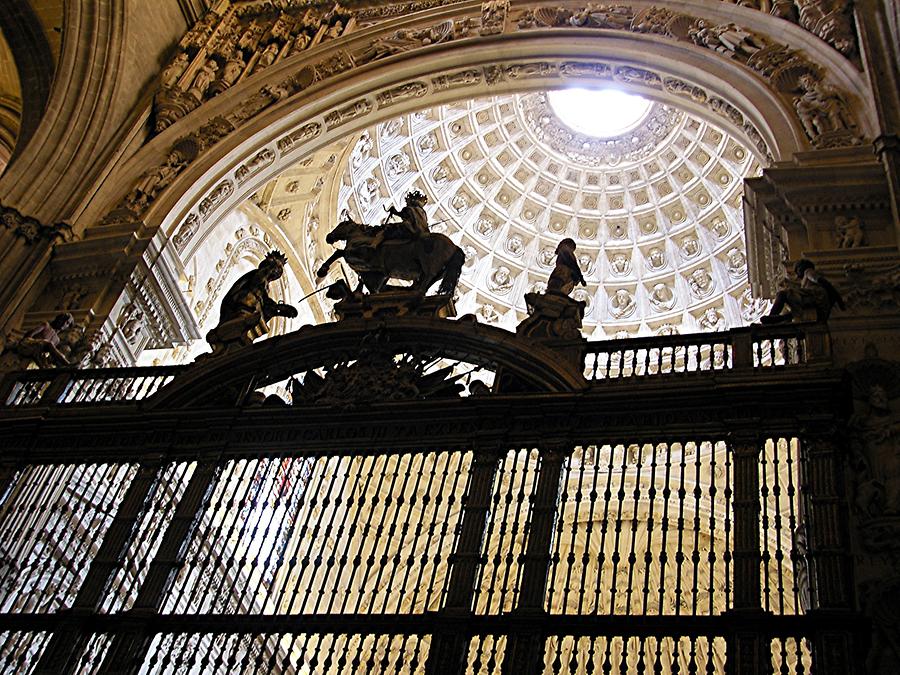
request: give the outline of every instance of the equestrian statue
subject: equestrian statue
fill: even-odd
[[[463,251],[444,235],[430,232],[424,207],[428,197],[417,190],[406,194],[406,206],[398,211],[392,204],[383,225],[375,226],[357,223],[348,217],[337,225],[325,238],[329,245],[339,241],[346,241],[344,249],[335,251],[318,269],[317,277],[324,277],[333,263],[342,257],[360,278],[355,293],[361,293],[364,287],[371,295],[390,288],[387,283],[391,278],[412,281],[412,286],[401,289],[425,293],[435,283],[440,281],[438,293],[442,295],[452,295],[459,279],[465,257]],[[399,220],[389,222],[395,215]]]

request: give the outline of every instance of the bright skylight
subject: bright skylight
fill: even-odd
[[[650,109],[652,102],[639,96],[627,94],[615,89],[596,89],[570,88],[547,92],[549,104],[562,122],[575,131],[594,137],[608,138],[620,135],[638,125],[644,118]]]

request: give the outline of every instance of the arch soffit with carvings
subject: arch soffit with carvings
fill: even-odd
[[[373,124],[421,108],[484,95],[549,89],[597,80],[589,71],[598,67],[639,69],[630,76],[616,78],[617,85],[657,100],[669,101],[709,120],[744,140],[766,165],[812,148],[788,102],[761,78],[734,61],[703,48],[654,35],[612,30],[549,28],[468,39],[425,47],[357,67],[329,78],[261,111],[198,157],[151,204],[141,219],[148,234],[160,228],[170,233],[212,191],[225,182],[231,183],[230,195],[205,214],[203,221],[215,221],[256,189],[307,154]],[[319,63],[408,25],[428,25],[440,20],[470,16],[481,6],[475,2],[416,14],[404,20],[385,22],[323,45],[315,54],[305,52],[280,62],[215,98],[153,139],[101,191],[87,216],[95,221],[143,172],[159,163],[176,140],[198,130],[204,123],[238,109],[249,97],[296,74],[307,62]],[[696,8],[713,20],[735,20],[737,13],[747,26],[763,34],[777,31],[782,41],[788,32],[792,47],[800,47],[840,87],[859,102],[869,101],[862,76],[852,63],[806,31],[753,10],[731,6],[727,10],[705,4]],[[275,155],[271,163],[239,183],[234,172],[244,161],[267,148]],[[678,95],[663,85],[664,78],[673,78],[703,91],[698,97]],[[479,72],[471,81],[442,86],[442,79],[469,70]],[[871,112],[857,105],[860,129],[866,135],[872,135]],[[738,125],[726,110],[715,113],[708,104],[713,99],[727,103],[745,124]],[[562,63],[580,64],[577,74],[563,72]],[[637,71],[654,73],[658,79],[641,81]],[[748,135],[748,128],[757,131],[757,144]]]

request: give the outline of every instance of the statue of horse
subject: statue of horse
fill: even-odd
[[[317,271],[318,278],[325,276],[331,264],[341,258],[345,259],[351,268],[359,275],[360,283],[355,291],[360,292],[364,286],[371,294],[381,291],[390,278],[413,281],[410,289],[425,293],[435,282],[440,281],[439,294],[452,294],[459,279],[465,258],[463,251],[443,234],[433,233],[413,239],[384,238],[382,228],[365,225],[349,219],[341,222],[326,236],[326,242],[333,244],[338,241],[346,241],[345,248],[332,254]]]

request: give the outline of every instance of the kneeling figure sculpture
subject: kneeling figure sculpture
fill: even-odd
[[[283,274],[287,259],[280,251],[270,251],[256,269],[246,273],[235,282],[222,299],[219,324],[206,334],[206,339],[214,351],[208,356],[218,356],[238,347],[248,345],[268,331],[267,321],[275,316],[296,317],[298,312],[292,305],[275,301],[269,296],[267,288],[269,283],[279,279]]]

